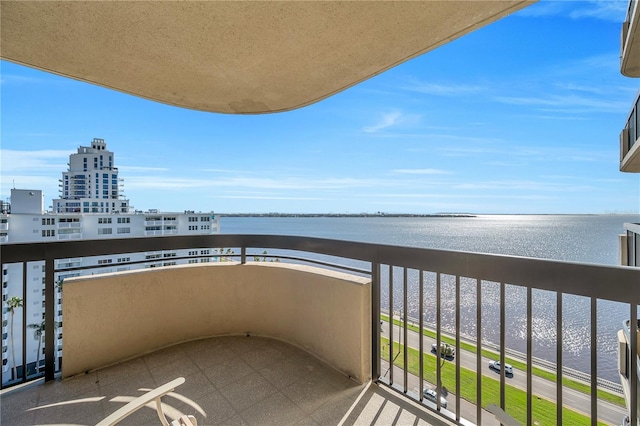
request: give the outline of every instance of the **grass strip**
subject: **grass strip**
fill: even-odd
[[[604,400],[622,407],[626,407],[626,402],[622,396],[616,395],[598,388],[597,391],[598,399]],[[563,376],[562,384],[567,387],[583,393],[587,395],[591,395],[591,389],[589,385]],[[547,370],[538,367],[532,366],[532,375],[551,381],[555,383],[556,379],[556,374]],[[505,362],[511,364],[513,367],[522,371],[526,371],[527,364],[513,358],[505,357]],[[482,356],[494,360],[499,360],[498,355],[490,350],[481,349]],[[475,345],[460,341],[460,348],[475,353],[477,349]],[[441,342],[455,346],[455,339],[441,335]],[[423,329],[423,335],[436,339],[436,334],[433,330]],[[408,323],[407,328],[419,334],[419,327]],[[388,315],[381,314],[381,319],[388,322],[389,318]],[[400,320],[394,319],[394,324],[399,326],[403,325]]]
[[[522,424],[527,424],[527,392],[507,384],[505,388],[505,402],[506,412]],[[539,425],[557,425],[556,404],[546,399],[534,396],[532,403],[532,424]],[[460,397],[474,404],[477,400],[476,385],[477,376],[475,371],[460,367]],[[500,382],[487,376],[482,376],[481,402],[484,408],[489,404],[500,405]],[[590,418],[585,415],[564,407],[562,425],[584,425],[590,423]],[[423,356],[424,370],[424,379],[432,383],[436,383],[436,356],[424,352]],[[444,362],[441,371],[442,385],[448,389],[455,390],[455,366],[449,362]],[[408,362],[407,371],[414,375],[419,377],[419,351],[408,346]],[[387,338],[381,337],[381,353],[382,359],[389,360],[389,342]],[[393,364],[404,369],[404,360],[402,356],[398,356]],[[404,350],[404,345],[394,342],[393,354]],[[607,425],[599,421],[597,425]]]

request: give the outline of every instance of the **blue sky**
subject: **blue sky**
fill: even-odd
[[[251,116],[220,115],[176,108],[1,61],[1,196],[6,200],[12,187],[44,190],[47,204],[59,194],[57,185],[70,154],[96,137],[105,139],[124,180],[124,192],[136,209],[156,208],[166,211],[345,213],[375,212],[404,213],[470,212],[483,213],[638,213],[640,209],[640,174],[619,173],[619,135],[640,84],[640,80],[623,77],[619,71],[620,27],[626,13],[627,1],[543,1],[314,105],[293,112]]]

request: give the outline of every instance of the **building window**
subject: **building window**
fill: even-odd
[[[206,249],[208,250],[201,250],[200,253],[202,255],[208,255],[210,254],[210,250]]]
[[[101,224],[111,224],[112,222],[112,218],[98,218],[98,223]]]
[[[117,223],[121,224],[124,223],[130,223],[130,218],[128,217],[118,217],[117,219]]]
[[[51,230],[47,229],[48,230],[42,230],[42,237],[55,237],[55,230]]]
[[[126,227],[122,228],[117,228],[117,233],[120,234],[126,234],[130,233],[130,229],[129,227]]]
[[[204,221],[206,222],[210,221],[210,218],[207,216],[202,216],[204,217],[200,217],[200,221]]]
[[[112,262],[112,259],[99,259],[98,261],[98,265],[109,264],[113,263]]]
[[[60,218],[59,221],[61,223],[71,223],[80,222],[80,219],[78,218]]]
[[[98,228],[98,235],[107,235],[112,234],[112,228]]]

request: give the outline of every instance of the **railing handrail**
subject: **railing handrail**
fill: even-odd
[[[562,318],[562,293],[591,298],[591,354],[592,360],[591,407],[592,413],[597,413],[596,324],[595,308],[597,300],[607,300],[629,304],[631,316],[635,316],[640,302],[640,268],[591,264],[494,254],[489,254],[338,240],[303,236],[232,234],[190,235],[147,237],[1,244],[0,264],[23,263],[23,277],[26,277],[26,262],[44,261],[45,283],[45,322],[51,330],[55,322],[56,306],[54,274],[56,260],[82,257],[204,248],[233,248],[241,251],[230,255],[245,263],[248,255],[261,257],[259,253],[249,255],[247,251],[270,249],[304,252],[358,261],[369,262],[368,269],[358,271],[371,274],[372,288],[371,300],[372,376],[380,378],[380,286],[383,267],[387,266],[389,286],[393,284],[393,268],[403,268],[404,317],[407,318],[407,270],[419,270],[421,283],[423,271],[437,273],[436,288],[437,307],[440,306],[440,276],[449,275],[456,278],[456,352],[459,353],[460,332],[459,319],[460,280],[466,278],[474,279],[479,287],[482,280],[500,283],[500,328],[500,347],[505,348],[504,285],[514,285],[527,289],[527,319],[531,319],[531,290],[545,290],[557,293],[557,318]],[[56,333],[45,333],[45,380],[53,380],[55,371],[54,356]],[[558,320],[556,328],[557,342],[556,364],[562,366],[562,321]],[[562,368],[556,370],[557,389],[556,398],[558,410],[562,408]],[[531,393],[531,347],[527,347],[527,387]],[[460,406],[459,377],[459,357],[456,363],[456,407]],[[501,373],[501,407],[504,408],[504,375]],[[637,355],[636,339],[632,339],[630,353],[632,357]],[[638,378],[631,376],[631,387],[634,391]],[[212,253],[203,257],[228,256],[223,253]],[[531,394],[528,394],[528,416],[531,412]],[[438,310],[437,332],[440,336],[440,314]],[[393,305],[392,292],[389,290],[389,306]],[[504,363],[505,351],[501,351],[500,361]],[[23,351],[23,365],[26,365],[26,351]],[[405,369],[404,387],[407,382],[407,370]],[[630,418],[635,419],[637,415],[632,410]],[[562,413],[558,411],[557,418],[562,420]],[[167,259],[157,259],[158,265]],[[481,292],[477,292],[479,307]],[[23,328],[23,342],[27,340]],[[390,385],[395,385],[391,374]],[[23,278],[23,285],[26,293],[26,282]],[[531,334],[531,324],[526,327]],[[403,337],[406,342],[406,326]],[[635,401],[635,393],[630,398]]]
[[[437,271],[447,274],[546,290],[626,303],[640,303],[640,292],[636,290],[640,277],[640,269],[635,267],[602,265],[503,255],[423,248],[298,236],[234,234],[209,234],[188,236],[169,236],[27,243],[2,244],[1,263],[10,263],[48,260],[67,258],[166,250],[174,250],[198,247],[237,247],[244,251],[249,248],[294,250],[383,264],[391,264],[411,269]]]

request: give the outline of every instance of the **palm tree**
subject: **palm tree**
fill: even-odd
[[[12,379],[17,379],[17,368],[15,360],[14,330],[14,319],[15,309],[23,307],[23,299],[17,296],[12,296],[7,302],[8,310],[11,314],[10,335],[11,348],[12,356]]]
[[[45,321],[43,321],[39,324],[34,323],[27,326],[34,330],[34,337],[38,342],[37,354],[36,361],[36,372],[39,373],[39,365],[41,349],[42,338],[45,330]]]
[[[442,344],[440,349],[441,361],[441,368],[443,367],[446,360],[452,358],[453,358],[455,352],[455,348],[452,346],[446,343]]]
[[[38,345],[36,363],[36,372],[40,373],[39,372],[39,365],[41,350],[42,339],[45,331],[45,326],[46,322],[42,321],[40,324],[34,323],[26,326],[34,330],[34,339],[38,340]],[[56,321],[54,324],[54,332],[59,327],[60,323]]]

